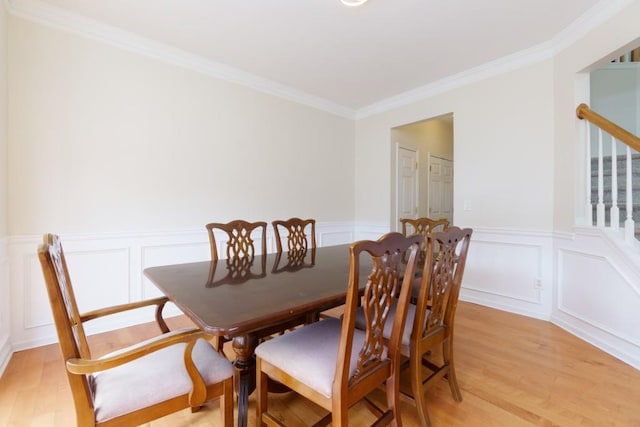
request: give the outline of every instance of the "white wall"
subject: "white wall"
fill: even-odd
[[[40,234],[47,231],[63,233],[194,229],[210,222],[236,219],[259,220],[312,216],[321,221],[353,220],[354,198],[353,144],[354,126],[353,121],[108,45],[12,16],[10,20],[9,103],[9,177],[9,230],[12,235]]]
[[[11,351],[10,342],[10,302],[9,261],[7,251],[7,127],[7,14],[3,3],[0,7],[0,371],[1,373]]]
[[[611,63],[590,73],[590,108],[630,132],[637,135],[640,128],[640,62],[630,62],[628,63]],[[594,130],[591,134],[592,141],[591,152],[591,157],[598,157],[598,134]],[[606,157],[611,154],[610,136],[604,138],[603,153]],[[617,153],[624,153],[626,147],[622,142],[617,142]]]
[[[555,243],[554,299],[552,321],[635,366],[640,368],[640,307],[640,260],[637,255],[637,249],[630,246],[618,247],[603,233],[571,228],[576,222],[580,223],[584,205],[585,176],[584,171],[584,141],[579,139],[584,122],[575,119],[575,109],[585,98],[584,87],[578,82],[581,73],[587,73],[606,64],[613,58],[640,45],[640,28],[637,24],[640,14],[640,1],[633,1],[621,12],[564,49],[556,55],[554,71],[555,147],[554,227],[556,231],[566,231],[573,234],[561,234]]]
[[[640,38],[640,1],[634,1],[616,16],[558,49],[553,58],[449,91],[409,105],[359,120],[356,125],[356,219],[358,223],[389,224],[391,216],[386,194],[390,193],[391,167],[390,132],[394,127],[451,112],[454,118],[454,223],[474,229],[461,298],[470,301],[553,321],[632,365],[640,368],[640,293],[637,248],[618,248],[605,232],[575,228],[584,209],[583,141],[579,140],[581,123],[575,116],[576,106],[588,96],[579,74],[606,63],[609,59],[638,45]],[[462,210],[463,200],[471,201],[471,211]]]
[[[540,230],[548,230],[552,227],[553,211],[552,203],[553,185],[553,98],[552,61],[545,61],[538,64],[463,87],[396,110],[359,120],[356,125],[356,221],[390,224],[389,202],[391,169],[390,129],[400,125],[452,112],[454,116],[454,162],[455,166],[454,199],[455,223],[463,225]],[[462,211],[462,202],[465,198],[471,201],[472,211]]]
[[[593,242],[584,231],[573,229],[580,206],[580,143],[577,137],[580,124],[575,118],[577,73],[586,70],[617,49],[623,53],[640,38],[640,1],[636,1],[614,18],[557,53],[554,58],[463,86],[415,103],[355,122],[91,40],[14,17],[9,17],[9,131],[8,228],[11,265],[12,339],[26,347],[53,337],[34,251],[40,234],[46,231],[62,233],[78,260],[85,256],[90,266],[103,259],[112,267],[106,277],[124,281],[111,302],[138,299],[153,292],[141,275],[141,268],[168,260],[188,260],[206,256],[206,236],[203,225],[213,219],[270,219],[294,215],[315,217],[325,224],[324,245],[358,238],[376,238],[391,227],[392,128],[448,113],[454,113],[454,223],[475,228],[461,298],[553,321],[640,368],[640,337],[628,325],[638,325],[634,308],[640,305],[635,268],[599,234]],[[594,307],[584,303],[583,290],[607,292],[606,306]],[[88,292],[87,305],[96,304],[103,294]],[[92,277],[91,268],[80,271],[81,284]],[[462,200],[470,200],[472,210],[462,211]],[[603,290],[602,280],[614,280]]]
[[[0,173],[0,238],[7,234],[5,188],[9,193],[8,220],[9,243],[0,244],[0,332],[0,343],[8,338],[11,324],[11,345],[5,354],[0,353],[0,369],[12,350],[53,342],[55,335],[36,249],[44,232],[61,234],[82,311],[153,296],[156,291],[142,276],[142,269],[151,265],[205,259],[209,256],[205,223],[238,219],[269,221],[294,216],[317,218],[320,246],[354,241],[354,121],[158,60],[14,16],[9,16],[8,94],[8,144],[4,114],[0,114],[0,172],[8,146],[8,180]],[[150,317],[126,317],[93,326],[90,331],[106,330]],[[0,67],[7,64],[7,56],[2,53]],[[0,112],[4,112],[7,104],[4,98]]]

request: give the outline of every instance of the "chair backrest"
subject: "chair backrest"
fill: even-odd
[[[315,219],[308,219],[304,220],[296,217],[285,220],[278,220],[272,221],[275,237],[277,249],[277,252],[283,252],[282,238],[280,233],[281,229],[286,229],[288,233],[287,238],[287,243],[288,251],[301,251],[309,248],[316,249],[315,223],[316,223]],[[308,227],[310,231],[306,231]]]
[[[235,220],[228,223],[210,223],[206,225],[209,237],[212,261],[218,261],[218,250],[214,230],[218,229],[224,231],[228,237],[226,248],[227,259],[238,258],[253,258],[256,252],[253,238],[251,236],[256,228],[261,234],[261,254],[266,256],[266,231],[267,223],[262,221],[256,222],[249,222],[242,220]]]
[[[449,222],[446,218],[432,219],[427,217],[415,218],[417,219],[405,218],[401,218],[400,220],[402,227],[402,234],[406,236],[415,234],[419,234],[424,237],[418,261],[419,265],[424,265],[426,255],[427,235],[433,232],[442,231],[446,230],[449,226]]]
[[[334,395],[344,395],[366,378],[370,379],[373,372],[379,369],[389,369],[384,364],[391,364],[391,374],[399,372],[399,348],[405,323],[411,290],[409,286],[400,286],[402,281],[410,281],[414,274],[418,250],[423,237],[418,235],[407,237],[399,233],[392,232],[385,235],[376,241],[361,241],[353,243],[350,248],[350,268],[348,290],[341,332],[341,338],[334,382]],[[366,321],[365,338],[363,343],[354,342],[354,332],[360,294],[360,258],[365,251],[372,259],[372,271],[368,276],[361,305]],[[396,306],[390,340],[386,341],[383,336],[384,327],[388,317],[393,311],[394,303]],[[354,345],[361,345],[355,371],[350,371],[350,356]],[[402,262],[405,252],[409,252],[408,263]]]
[[[416,306],[416,313],[413,326],[412,339],[425,339],[448,326],[449,335],[453,327],[456,309],[472,232],[470,228],[461,229],[454,226],[443,232],[432,233],[427,238],[427,256]],[[437,254],[434,250],[437,244]]]
[[[91,359],[90,352],[68,271],[65,256],[58,235],[46,234],[43,238],[43,242],[38,249],[38,254],[46,285],[63,360],[78,358]],[[93,406],[90,385],[86,375],[73,375],[67,371],[67,375],[77,411],[92,411]]]

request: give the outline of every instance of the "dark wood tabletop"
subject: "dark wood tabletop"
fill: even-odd
[[[287,252],[257,256],[251,260],[242,259],[231,261],[222,258],[216,262],[209,261],[153,267],[144,270],[144,274],[193,321],[206,332],[233,340],[233,348],[236,355],[235,365],[239,399],[239,426],[245,426],[248,407],[248,395],[253,390],[255,377],[254,351],[259,339],[276,327],[299,317],[344,304],[348,284],[349,264],[349,245],[340,245],[307,250],[303,253],[291,253]],[[361,277],[366,280],[372,266],[363,259]]]
[[[144,273],[159,289],[202,329],[211,334],[221,336],[231,336],[258,331],[266,327],[315,310],[334,307],[343,303],[346,294],[349,268],[349,244],[320,248],[309,250],[301,262],[298,253],[291,263],[288,252],[255,257],[253,261],[238,265],[223,259],[213,262],[208,261],[146,268]]]

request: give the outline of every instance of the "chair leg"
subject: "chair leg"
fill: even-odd
[[[233,413],[234,407],[234,402],[233,377],[223,383],[223,394],[220,400],[220,408],[222,416],[222,423],[224,427],[233,427],[234,421]]]
[[[332,420],[332,427],[348,427],[348,408],[343,406],[342,402],[340,402],[339,397],[333,396],[332,399],[333,399],[332,404],[331,418]]]
[[[262,363],[260,358],[257,358],[256,361],[256,368],[255,366],[257,376],[256,387],[256,426],[266,426],[262,419],[262,414],[268,412],[268,375],[262,372],[261,367]]]
[[[443,356],[444,362],[447,367],[447,378],[451,391],[453,397],[455,401],[460,402],[462,401],[462,397],[457,380],[455,369],[453,353],[453,342],[452,337],[448,337],[450,338],[443,344]]]
[[[393,417],[390,423],[391,427],[402,427],[402,420],[401,422],[399,399],[400,394],[399,373],[387,379],[386,384],[387,403],[389,411],[391,411],[391,416]]]
[[[430,420],[426,406],[425,390],[423,389],[422,376],[422,354],[412,354],[410,358],[410,377],[413,396],[418,415],[422,426],[428,427],[432,426]]]

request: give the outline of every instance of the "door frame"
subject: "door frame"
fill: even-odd
[[[417,210],[419,203],[419,193],[420,195],[419,186],[419,150],[412,146],[398,142],[396,142],[395,145],[395,209],[394,207],[395,217],[393,231],[401,231],[399,219],[399,190],[400,180],[398,179],[400,171],[400,161],[399,152],[401,148],[415,153],[416,168],[414,178],[414,191],[415,203],[414,210]],[[417,218],[417,212],[414,212],[413,216]]]

